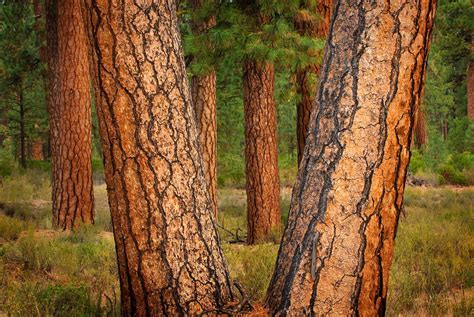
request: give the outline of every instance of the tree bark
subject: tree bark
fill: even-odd
[[[43,150],[43,141],[40,139],[37,138],[32,140],[30,145],[31,147],[30,154],[30,158],[33,160],[42,160],[44,159]]]
[[[94,47],[94,70],[98,80],[96,99],[109,202],[113,223],[121,288],[122,314],[129,316],[191,315],[222,306],[232,299],[229,277],[216,228],[210,199],[204,176],[202,155],[199,150],[199,141],[181,45],[174,0],[152,0],[136,2],[129,0],[87,0],[87,18]]]
[[[415,126],[414,131],[415,135],[414,142],[415,145],[418,149],[427,144],[427,131],[425,118],[425,114],[421,106],[420,106],[417,111],[415,121]]]
[[[20,138],[20,165],[23,169],[27,167],[26,151],[26,131],[25,127],[26,123],[25,120],[26,113],[24,101],[23,89],[23,85],[24,84],[20,83],[20,89],[18,95],[19,112]]]
[[[383,316],[385,309],[389,272],[392,260],[395,236],[403,199],[415,113],[419,105],[424,82],[427,58],[436,2],[428,0],[393,3],[378,1],[337,1],[323,60],[323,67],[316,99],[318,106],[312,114],[310,129],[296,185],[293,191],[289,217],[265,305],[275,314],[304,315],[340,315]]]
[[[46,42],[45,33],[45,19],[44,0],[33,0],[33,8],[35,15],[35,29],[39,43],[39,53],[40,61],[46,65],[47,65],[48,61]],[[47,142],[42,136],[38,136],[31,142],[31,158],[34,160],[44,160],[45,156],[44,157],[43,145]],[[48,69],[44,66],[41,71],[41,75],[43,82],[43,86],[45,94],[46,102],[46,106],[48,110],[50,105],[49,97],[50,95],[48,91]]]
[[[91,142],[92,134],[90,83],[87,38],[81,13],[81,0],[70,0],[66,1],[52,0],[46,0],[47,19],[48,61],[48,69],[49,79],[48,83],[50,123],[50,132],[52,152],[52,177],[53,227],[64,230],[71,230],[78,226],[80,221],[84,223],[93,223],[93,211],[94,205],[92,181],[92,146]]]
[[[274,100],[274,64],[250,60],[245,62],[243,79],[244,93],[245,139],[246,177],[247,207],[247,243],[252,244],[264,240],[271,230],[278,228],[280,224],[280,209],[277,136],[276,121],[276,108]]]
[[[474,121],[474,61],[470,61],[468,65],[466,81],[467,87],[467,110],[468,118],[472,121]],[[474,47],[474,44],[471,45]],[[474,34],[473,37],[474,39]]]
[[[194,75],[192,79],[191,92],[196,114],[197,128],[203,156],[205,174],[214,214],[217,218],[218,209],[217,190],[217,147],[216,94],[216,73],[214,69],[204,74]],[[194,33],[198,34],[206,32],[216,25],[216,20],[214,16],[210,16],[207,20],[203,21],[193,20],[192,27]],[[203,0],[191,0],[194,10],[199,10],[203,3]]]
[[[296,75],[297,87],[297,91],[301,98],[297,105],[297,132],[298,154],[298,166],[302,157],[309,126],[311,112],[314,110],[316,85],[312,79],[319,74],[320,68],[320,64],[316,63],[297,71]],[[315,38],[326,38],[329,30],[329,26],[332,13],[332,0],[317,1],[316,12],[318,16],[318,21],[303,11],[298,14],[295,18],[295,27],[299,34],[303,36],[309,36]],[[321,53],[316,52],[316,58]]]
[[[217,132],[216,109],[216,72],[213,70],[208,73],[203,75],[195,75],[192,79],[192,97],[196,113],[197,126],[200,143],[203,156],[204,170],[212,205],[213,213],[217,219],[218,208],[217,191]]]

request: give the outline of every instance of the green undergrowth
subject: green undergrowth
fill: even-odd
[[[0,311],[15,316],[25,316],[31,314],[38,316],[86,316],[112,314],[118,314],[119,305],[117,272],[113,240],[110,235],[100,234],[95,228],[85,227],[72,234],[61,233],[49,230],[25,231],[16,239],[1,244],[0,255]]]

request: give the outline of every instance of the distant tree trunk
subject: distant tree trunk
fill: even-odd
[[[247,218],[248,224],[247,243],[252,244],[264,240],[270,231],[280,226],[280,209],[278,159],[276,119],[276,108],[274,100],[274,68],[273,64],[255,61],[246,61],[244,65],[244,73],[243,77],[244,93],[245,139],[246,177],[247,207]]]
[[[211,70],[204,74],[194,75],[192,79],[192,88],[191,92],[196,114],[197,127],[203,155],[205,176],[207,181],[214,215],[217,217],[218,208],[217,191],[217,133],[216,110],[216,74],[215,70]],[[201,21],[193,20],[192,27],[194,33],[198,34],[206,32],[216,25],[216,18],[212,16],[205,21]],[[193,10],[199,10],[204,0],[192,0]]]
[[[427,134],[425,116],[423,109],[420,106],[416,112],[415,124],[414,131],[415,135],[414,142],[416,148],[420,148],[427,143]]]
[[[113,223],[121,288],[122,314],[128,316],[193,315],[203,311],[222,306],[232,299],[230,282],[214,220],[212,206],[205,180],[194,111],[191,100],[176,16],[176,2],[172,0],[135,2],[131,0],[86,0],[90,35],[94,43],[94,68],[98,81],[96,99],[109,202]]]
[[[91,158],[92,154],[91,137],[91,104],[87,38],[81,12],[81,0],[46,0],[47,23],[49,82],[48,90],[49,94],[50,132],[52,152],[52,177],[53,227],[64,230],[70,230],[78,226],[80,221],[92,224],[94,203],[92,181],[92,169]]]
[[[265,305],[275,314],[304,315],[384,316],[388,281],[398,221],[402,206],[414,120],[424,82],[427,56],[436,2],[427,0],[393,3],[377,0],[359,2],[337,1],[323,61],[323,67],[316,98],[318,106],[312,114],[310,129],[296,185],[293,191],[289,217]]]
[[[207,183],[212,205],[213,213],[217,218],[218,207],[217,194],[217,150],[216,146],[217,136],[216,107],[216,74],[214,70],[206,74],[193,76],[192,81],[192,96],[194,103],[196,115],[198,132],[203,156],[204,169]]]
[[[43,141],[40,139],[36,138],[31,141],[31,143],[30,158],[33,160],[42,160],[44,159],[43,150]]]
[[[44,0],[34,0],[33,3],[34,12],[36,16],[35,19],[35,30],[38,35],[38,39],[40,43],[39,50],[40,61],[46,64],[48,61],[46,42],[44,29],[45,27],[45,21]],[[47,89],[48,90],[47,84],[48,78],[48,70],[43,68],[42,73],[43,80],[45,87],[46,97],[48,97]]]
[[[40,0],[33,0],[33,7],[35,15],[35,31],[36,31],[39,43],[39,56],[42,63],[47,64],[48,60],[47,55],[47,51],[45,35],[45,22],[44,1]],[[44,153],[43,148],[46,141],[41,137],[36,137],[31,143],[31,151],[30,155],[33,160],[44,160]],[[46,106],[49,110],[49,106],[48,77],[48,68],[42,68],[41,74],[43,82],[43,86],[46,98]]]
[[[468,118],[472,121],[474,121],[474,61],[471,60],[468,65],[467,74],[467,83],[466,81],[467,87],[467,108]],[[474,44],[471,45],[474,47]]]
[[[315,99],[316,83],[313,79],[317,76],[320,70],[320,64],[316,63],[308,66],[305,68],[297,71],[296,75],[297,85],[297,91],[302,100],[297,105],[297,131],[298,153],[298,166],[300,163],[304,149],[306,136],[308,132],[310,116],[315,104]],[[295,26],[299,34],[309,36],[315,38],[326,38],[329,30],[330,20],[332,13],[332,0],[323,0],[317,2],[316,11],[318,18],[316,21],[303,10],[295,18]]]
[[[18,95],[19,114],[20,136],[20,165],[23,169],[27,167],[26,152],[26,134],[25,123],[26,125],[25,119],[26,113],[24,101],[23,88],[21,83],[20,85],[20,89]]]

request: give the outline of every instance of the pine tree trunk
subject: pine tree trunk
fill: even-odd
[[[41,139],[35,138],[37,139],[33,139],[31,142],[30,158],[33,160],[42,160],[44,159],[43,150],[43,142]]]
[[[229,277],[220,244],[204,174],[194,110],[192,105],[177,22],[175,1],[141,1],[138,6],[133,0],[87,0],[87,15],[94,44],[94,68],[98,81],[96,99],[109,202],[113,223],[121,288],[122,314],[139,316],[190,315],[225,305],[232,297]]]
[[[34,27],[40,44],[39,49],[39,53],[40,61],[46,65],[48,61],[46,42],[45,33],[45,20],[44,1],[40,0],[33,0],[33,7],[35,15],[35,23]],[[34,160],[44,160],[45,158],[44,154],[43,147],[46,142],[42,137],[38,137],[32,141],[31,146],[31,158]],[[43,86],[46,98],[46,106],[48,110],[50,105],[49,97],[50,95],[48,91],[48,69],[44,66],[41,71],[41,75],[43,82]]]
[[[193,76],[192,81],[192,96],[196,113],[197,126],[203,157],[205,175],[212,204],[213,214],[217,217],[218,208],[217,191],[217,150],[216,146],[217,136],[216,107],[216,74],[214,70],[206,74]]]
[[[420,148],[425,145],[426,145],[427,141],[427,134],[425,116],[423,109],[420,106],[416,112],[415,125],[414,131],[415,135],[415,140],[414,140],[416,148]]]
[[[297,71],[296,75],[297,85],[297,91],[302,100],[297,105],[297,131],[298,153],[298,163],[299,165],[302,157],[309,126],[310,116],[315,104],[315,96],[316,86],[313,79],[319,74],[321,64],[317,63],[308,66],[301,70]],[[323,0],[317,2],[316,11],[319,19],[315,21],[303,11],[295,17],[295,27],[299,34],[309,36],[315,38],[326,38],[329,30],[330,19],[332,14],[332,0]]]
[[[218,209],[217,190],[217,145],[216,98],[216,73],[214,69],[207,73],[193,76],[192,81],[191,90],[192,98],[196,114],[197,128],[203,156],[205,174],[214,214],[217,218]],[[216,25],[216,20],[213,15],[206,21],[193,21],[192,28],[195,34],[206,32]],[[203,0],[192,0],[193,10],[199,10],[202,4]]]
[[[52,188],[53,210],[53,227],[64,230],[71,230],[78,226],[80,221],[84,223],[93,223],[93,211],[94,205],[92,181],[92,145],[91,141],[92,135],[90,83],[87,38],[81,12],[81,0],[46,0],[47,19],[48,55],[49,92],[50,133],[52,152]]]
[[[468,118],[472,121],[474,121],[474,61],[470,61],[468,65],[466,81],[467,87],[467,110]],[[474,47],[474,44],[471,45]]]
[[[269,288],[266,305],[275,314],[308,315],[380,316],[384,314],[389,273],[393,255],[394,242],[398,221],[402,206],[414,120],[424,82],[427,56],[436,2],[428,0],[394,3],[378,1],[337,1],[323,61],[323,67],[316,99],[318,106],[311,116],[310,131],[293,194],[288,222],[281,245],[274,274]]]
[[[244,93],[245,139],[246,177],[247,207],[247,243],[252,244],[264,240],[271,230],[279,228],[280,223],[280,209],[278,159],[276,120],[276,108],[274,100],[274,68],[273,64],[254,61],[247,61],[244,65],[244,75],[243,79]]]
[[[18,95],[19,113],[20,119],[19,117],[20,133],[20,165],[23,169],[27,167],[26,152],[26,131],[25,127],[26,121],[25,123],[26,118],[25,117],[26,113],[25,112],[25,108],[23,90],[22,84],[20,84],[20,90]]]

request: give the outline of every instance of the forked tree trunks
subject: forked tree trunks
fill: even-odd
[[[97,107],[109,202],[112,217],[120,280],[123,315],[150,316],[176,316],[191,315],[223,306],[232,299],[231,286],[214,220],[213,210],[205,178],[194,111],[189,90],[176,14],[176,0],[85,0],[90,34],[94,48],[94,71],[98,82],[96,86]]]
[[[312,113],[308,137],[292,198],[288,222],[279,252],[275,270],[268,293],[266,305],[273,314],[297,316],[312,314],[320,316],[329,315],[353,315],[370,316],[383,315],[385,311],[389,273],[393,255],[395,234],[402,206],[415,114],[419,106],[425,77],[426,63],[436,3],[429,0],[390,2],[378,1],[336,1],[323,61],[320,81],[316,97],[317,109]]]

